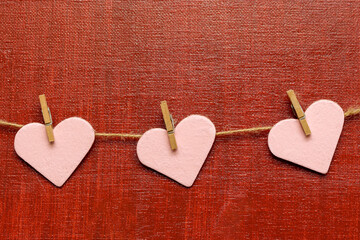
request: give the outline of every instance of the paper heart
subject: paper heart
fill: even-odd
[[[206,117],[198,115],[191,115],[180,122],[174,130],[178,149],[174,151],[171,150],[166,129],[155,128],[144,133],[138,142],[137,147],[137,155],[142,164],[159,172],[187,187],[191,187],[193,184],[214,142],[216,131],[214,124]]]
[[[341,107],[335,102],[327,100],[320,100],[313,103],[305,112],[306,118],[311,131],[311,135],[306,137],[298,120],[296,119],[289,119],[278,122],[271,130],[268,137],[268,143],[270,150],[275,156],[313,170],[320,173],[325,174],[328,172],[343,126],[344,120],[344,113]]]
[[[14,144],[15,150],[18,155],[51,182],[56,186],[61,187],[71,175],[80,163],[90,149],[95,139],[95,133],[91,125],[83,119],[77,117],[73,117],[64,120],[57,125],[54,129],[55,143],[49,143],[46,133],[45,125],[38,123],[31,123],[24,126],[18,131],[15,137]]]

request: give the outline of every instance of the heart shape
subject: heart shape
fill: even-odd
[[[17,132],[14,142],[15,151],[20,157],[56,186],[61,187],[71,175],[80,163],[90,149],[95,139],[95,131],[89,123],[83,119],[77,117],[73,117],[64,120],[57,125],[54,129],[55,142],[49,144],[44,124],[36,123],[31,123],[24,126]]]
[[[150,168],[161,173],[187,187],[191,187],[193,184],[200,170],[203,165],[215,139],[216,130],[214,124],[206,117],[198,115],[191,115],[181,121],[174,130],[178,149],[174,151],[171,150],[166,129],[155,128],[157,129],[151,129],[143,134],[137,145],[137,154],[141,163]]]
[[[320,100],[313,103],[305,112],[306,118],[311,131],[311,135],[306,137],[298,120],[296,119],[288,119],[278,122],[271,130],[268,137],[268,145],[271,151],[275,156],[302,166],[323,174],[327,174],[344,124],[344,113],[341,107],[335,102],[328,100]]]

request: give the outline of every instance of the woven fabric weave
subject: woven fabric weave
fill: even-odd
[[[360,35],[359,30],[360,2],[347,0],[319,1],[123,1],[114,0],[24,1],[2,0],[0,6],[0,119],[23,124],[43,121],[37,96],[45,92],[55,125],[68,117],[77,116],[88,120],[98,132],[119,132],[140,134],[154,127],[164,127],[160,106],[160,100],[166,100],[176,123],[190,114],[201,114],[212,120],[218,131],[261,126],[271,126],[280,120],[293,117],[285,90],[294,89],[304,109],[318,99],[329,99],[338,103],[344,110],[360,104]],[[354,116],[346,119],[343,131],[328,174],[324,176],[275,158],[267,147],[267,132],[217,138],[193,188],[188,189],[141,165],[136,156],[136,141],[122,141],[118,139],[97,138],[93,147],[79,167],[61,189],[56,188],[18,157],[13,148],[15,129],[0,127],[0,239],[283,239],[359,239],[360,197],[360,117]]]

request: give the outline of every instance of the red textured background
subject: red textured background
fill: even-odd
[[[278,120],[293,117],[285,91],[294,88],[304,108],[320,98],[335,100],[344,108],[360,104],[360,1],[326,1],[172,1],[58,1],[2,0],[0,4],[0,118],[23,124],[42,121],[38,96],[45,92],[55,124],[68,117],[79,116],[89,121],[97,131],[142,133],[152,127],[164,127],[159,102],[165,98],[176,121],[195,113],[207,116],[214,122],[218,131],[275,124]],[[360,211],[360,116],[347,119],[329,173],[324,176],[274,158],[267,148],[267,132],[218,138],[193,187],[188,189],[142,166],[136,157],[136,141],[129,141],[98,139],[82,163],[62,188],[56,188],[21,160],[14,152],[13,141],[16,130],[0,127],[0,239],[328,239],[359,239]]]

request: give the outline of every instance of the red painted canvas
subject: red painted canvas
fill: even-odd
[[[212,120],[218,131],[272,125],[281,120],[293,117],[286,91],[293,88],[304,109],[318,99],[329,99],[338,103],[344,110],[360,104],[360,2],[351,0],[313,1],[121,1],[114,0],[97,1],[3,0],[0,4],[0,119],[23,124],[43,121],[38,96],[45,92],[55,125],[68,117],[76,116],[86,119],[97,132],[117,132],[141,134],[153,127],[164,128],[160,105],[160,100],[167,100],[176,124],[190,114],[201,114]],[[16,155],[13,142],[17,129],[0,126],[0,239],[359,239],[360,200],[360,117],[347,117],[328,175],[322,175],[274,157],[267,146],[267,131],[222,137],[217,138],[192,188],[187,188],[141,165],[136,154],[137,141],[97,137],[91,150],[62,188],[55,187]]]

